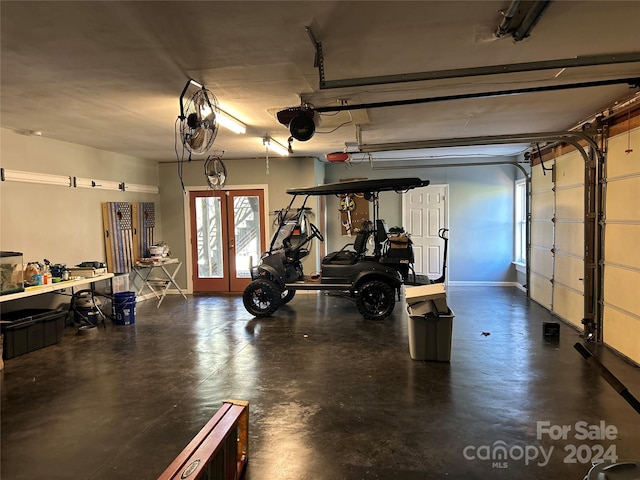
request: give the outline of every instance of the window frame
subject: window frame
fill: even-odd
[[[527,259],[527,243],[526,232],[528,217],[526,195],[527,197],[526,179],[519,179],[514,182],[514,264],[526,265]]]

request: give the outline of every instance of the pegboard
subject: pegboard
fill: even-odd
[[[369,220],[370,218],[369,208],[370,202],[360,195],[354,195],[344,199],[340,197],[340,203],[341,207],[340,211],[341,231],[342,235],[347,235],[355,233],[361,227],[363,220]],[[352,205],[351,210],[346,210],[342,208],[343,202],[348,202]],[[346,229],[350,221],[351,230],[350,232]]]
[[[341,224],[341,234],[344,235],[354,234],[361,227],[363,220],[370,220],[370,202],[366,200],[362,194],[356,194],[345,197],[340,195],[339,202],[339,216]],[[347,181],[364,180],[368,178],[349,178],[345,179],[340,179],[341,182]],[[350,223],[351,231],[346,228]],[[346,207],[351,204],[351,208]]]

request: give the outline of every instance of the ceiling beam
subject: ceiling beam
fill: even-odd
[[[600,155],[600,150],[598,146],[590,136],[583,132],[575,131],[561,131],[559,132],[550,132],[515,134],[506,135],[471,137],[465,137],[445,139],[438,139],[388,143],[372,144],[365,144],[359,145],[359,152],[364,153],[373,153],[387,151],[392,151],[435,148],[478,146],[495,145],[519,143],[530,143],[559,141],[574,144],[579,141],[583,141],[596,150]]]
[[[320,74],[319,86],[321,90],[337,88],[368,86],[376,85],[445,79],[524,72],[529,72],[553,69],[605,65],[640,62],[640,52],[585,56],[554,60],[496,65],[488,66],[422,72],[370,77],[334,80],[325,80],[324,75],[324,62],[322,58],[322,50],[318,50],[317,46],[319,42],[316,42],[316,58]]]
[[[604,80],[541,86],[503,90],[440,96],[368,103],[364,104],[345,104],[338,106],[331,106],[314,108],[315,112],[322,113],[357,110],[362,109],[402,106],[435,102],[479,98],[483,98],[521,94],[573,89],[582,88],[607,86],[627,83],[633,88],[640,88],[640,78],[635,77]]]

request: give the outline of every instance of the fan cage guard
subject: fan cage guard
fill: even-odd
[[[217,99],[209,90],[203,87],[195,92],[188,100],[183,110],[183,114],[180,119],[180,131],[182,142],[185,148],[194,154],[202,154],[208,151],[211,147],[217,135],[218,127],[216,115],[219,110]]]
[[[227,175],[226,167],[219,157],[210,155],[205,161],[204,166],[204,173],[209,187],[214,190],[219,190],[225,186]]]

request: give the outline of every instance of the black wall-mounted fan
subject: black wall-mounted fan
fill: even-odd
[[[214,190],[219,190],[223,188],[226,182],[227,174],[226,168],[221,159],[217,156],[209,155],[205,161],[204,166],[204,171],[209,187]]]
[[[181,140],[184,147],[194,154],[205,154],[211,147],[216,137],[218,130],[217,116],[218,112],[218,103],[216,97],[208,90],[203,86],[192,80],[189,80],[186,85],[180,97],[180,130]],[[198,90],[185,98],[186,93],[190,85],[198,86]]]

